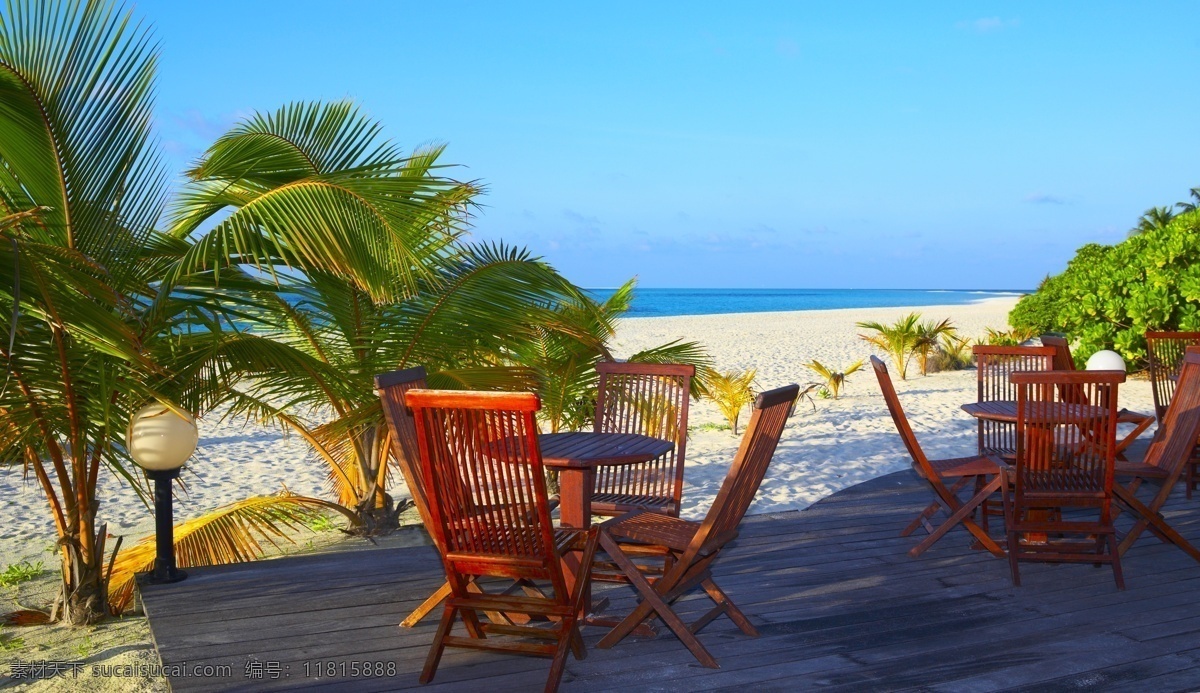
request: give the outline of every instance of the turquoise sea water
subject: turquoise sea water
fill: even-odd
[[[923,290],[829,289],[678,289],[647,288],[636,290],[631,310],[627,317],[644,317],[828,309],[966,304],[983,299],[1001,296],[1016,296],[1026,292],[1018,291]],[[588,289],[599,300],[607,299],[613,293],[613,289]]]

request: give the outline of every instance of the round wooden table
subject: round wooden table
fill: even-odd
[[[591,527],[591,497],[595,482],[595,471],[598,466],[629,464],[650,461],[673,450],[675,446],[673,442],[638,434],[593,432],[542,433],[538,439],[544,466],[558,471],[560,494],[560,523],[562,527],[585,528]],[[579,555],[564,556],[565,577],[568,590],[572,590],[580,570]],[[585,624],[608,625],[608,621],[602,621],[591,615],[592,609],[589,587],[585,587]]]

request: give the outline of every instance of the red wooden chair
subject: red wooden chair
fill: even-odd
[[[718,668],[717,662],[696,637],[696,633],[721,614],[727,615],[746,635],[758,636],[757,630],[713,580],[711,566],[726,545],[737,537],[740,523],[753,500],[764,477],[799,391],[798,385],[789,385],[759,395],[755,402],[753,415],[732,465],[712,506],[702,522],[689,521],[644,510],[636,510],[603,523],[600,527],[600,543],[642,597],[637,607],[600,641],[598,648],[613,647],[646,620],[657,614],[705,667]],[[671,604],[698,586],[717,604],[689,627],[672,609]],[[668,556],[662,576],[648,576],[630,558],[630,547],[640,557],[646,547],[658,548]]]
[[[1117,444],[1116,453],[1118,460],[1125,459],[1124,453],[1135,440],[1148,429],[1155,420],[1154,416],[1131,411],[1127,409],[1120,409],[1118,413],[1117,424],[1130,424],[1134,426],[1133,430],[1119,440]],[[1054,348],[1053,369],[1060,371],[1076,371],[1075,363],[1072,357],[1069,345],[1065,338],[1055,335],[1043,335],[1039,338],[1043,345]]]
[[[425,484],[422,476],[419,449],[414,420],[404,401],[405,392],[414,389],[424,389],[426,385],[426,372],[423,366],[376,375],[375,382],[385,420],[388,425],[392,455],[403,476],[413,502],[426,529],[434,536],[432,520],[425,491]],[[451,586],[447,581],[399,624],[404,627],[413,627],[451,593]]]
[[[1114,524],[1113,492],[1116,440],[1117,386],[1126,379],[1121,371],[1047,372],[1013,372],[1010,377],[1017,390],[1016,456],[1013,467],[1005,471],[1004,502],[1009,561],[1014,585],[1020,586],[1019,561],[1026,560],[1111,564],[1118,589],[1125,589]],[[1045,541],[1024,536],[1029,534],[1046,535]]]
[[[1200,345],[1200,332],[1179,332],[1147,331],[1146,336],[1149,366],[1156,415],[1161,424],[1176,388],[1176,382],[1187,347]],[[1192,498],[1193,492],[1200,483],[1200,452],[1196,452],[1185,468],[1185,492],[1188,499]]]
[[[597,530],[554,529],[534,417],[541,404],[533,393],[513,393],[410,390],[404,398],[413,413],[433,528],[452,594],[447,600],[420,682],[432,681],[445,646],[549,656],[553,659],[545,690],[557,690],[569,649],[580,660],[586,655],[577,624],[596,546]],[[489,577],[549,582],[547,592],[521,595],[470,592],[469,581]],[[549,618],[548,626],[482,622],[478,614],[489,612],[524,614]],[[563,553],[582,550],[580,577],[571,593],[566,589],[562,566]],[[450,634],[458,617],[465,626],[467,637]],[[517,641],[495,639],[496,635],[524,639]]]
[[[639,509],[645,509],[677,517],[681,507],[690,388],[695,369],[692,365],[602,362],[597,365],[599,384],[594,427],[595,432],[636,433],[674,442],[675,449],[653,460],[639,464],[601,466],[596,471],[591,507],[593,514],[612,516]]]
[[[1009,381],[1009,375],[1015,372],[1052,370],[1055,351],[1052,347],[976,345],[973,349],[977,370],[977,402],[1016,401],[1016,387]],[[980,455],[995,455],[1010,459],[1014,458],[1016,446],[1016,424],[980,418],[978,422],[978,451]]]
[[[908,536],[922,525],[930,535],[909,551],[909,556],[918,557],[951,529],[960,524],[969,531],[982,546],[998,557],[1004,556],[1003,549],[987,534],[985,514],[982,526],[973,519],[975,513],[1000,486],[1000,462],[994,458],[982,456],[936,460],[929,460],[918,443],[899,401],[886,366],[879,358],[872,356],[871,361],[891,417],[911,458],[914,471],[929,484],[936,499],[901,532],[901,536]],[[962,489],[973,482],[975,494],[964,504],[958,496]],[[947,515],[947,519],[935,528],[929,520],[940,511]]]
[[[1129,486],[1116,486],[1117,500],[1124,506],[1133,511],[1138,518],[1119,544],[1120,553],[1124,553],[1145,530],[1149,529],[1165,541],[1175,545],[1200,562],[1200,552],[1169,526],[1161,516],[1161,511],[1179,478],[1194,461],[1195,444],[1200,432],[1200,346],[1191,346],[1186,349],[1168,408],[1143,461],[1139,462],[1118,461],[1116,471],[1119,478],[1133,478]],[[1143,504],[1134,496],[1143,480],[1158,484],[1158,491],[1148,505]]]

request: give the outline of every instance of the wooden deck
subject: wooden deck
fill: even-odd
[[[760,628],[761,638],[747,638],[724,618],[712,623],[700,636],[722,665],[720,670],[703,669],[667,630],[654,639],[628,639],[610,651],[594,648],[603,631],[587,628],[588,658],[568,661],[562,691],[703,690],[752,687],[757,691],[786,689],[983,691],[1004,689],[1138,691],[1197,690],[1200,680],[1200,564],[1147,534],[1124,558],[1127,591],[1117,591],[1108,567],[1028,564],[1022,567],[1023,588],[1011,587],[1007,562],[967,547],[967,532],[957,529],[918,560],[905,555],[915,539],[897,537],[898,530],[927,502],[928,493],[910,472],[900,472],[845,490],[804,511],[749,517],[740,538],[717,566],[718,581]],[[436,624],[431,619],[408,631],[395,624],[441,583],[440,567],[431,547],[323,554],[193,571],[182,584],[146,587],[142,597],[158,649],[165,665],[230,665],[231,678],[170,677],[176,691],[312,689],[378,691],[414,688]],[[549,660],[448,649],[434,682],[421,690],[538,690],[544,683]],[[1186,502],[1180,490],[1167,506],[1166,517],[1192,541],[1200,544],[1200,499]],[[350,677],[350,662],[395,664],[394,676]],[[612,599],[614,612],[628,611],[634,601],[629,587],[597,588]],[[680,611],[697,615],[707,602],[696,601]],[[331,662],[339,672],[332,677],[316,674]],[[247,678],[258,666],[261,661],[264,678]]]

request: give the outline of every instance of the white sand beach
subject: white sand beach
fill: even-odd
[[[802,364],[814,358],[837,368],[871,353],[871,347],[857,338],[856,320],[893,321],[914,308],[881,308],[626,319],[618,328],[617,355],[675,339],[696,340],[706,346],[720,369],[757,368],[759,389],[816,379]],[[841,400],[820,399],[798,405],[752,512],[799,510],[840,489],[877,476],[906,468],[909,463],[884,406],[872,373],[868,369],[852,375]],[[327,495],[324,468],[311,459],[303,441],[276,429],[225,423],[211,415],[200,421],[201,448],[183,476],[188,488],[176,504],[176,520],[194,517],[223,504],[253,495],[274,493],[284,487],[305,495]],[[975,397],[973,370],[919,376],[911,368],[908,382],[898,383],[899,394],[918,435],[931,457],[968,455],[974,446],[974,421],[958,408]],[[18,468],[0,469],[0,493],[6,500],[0,525],[0,566],[26,559],[55,564],[53,527],[39,487]],[[692,518],[702,514],[714,498],[739,441],[728,431],[712,429],[724,421],[711,402],[693,403],[683,512]],[[109,523],[109,532],[132,541],[153,532],[152,515],[125,483],[109,475],[98,492],[101,520]],[[1014,298],[995,298],[968,305],[930,306],[917,309],[927,318],[950,318],[964,336],[982,336],[986,327],[1003,328]],[[1132,379],[1122,392],[1122,405],[1138,411],[1152,411],[1149,383]]]

